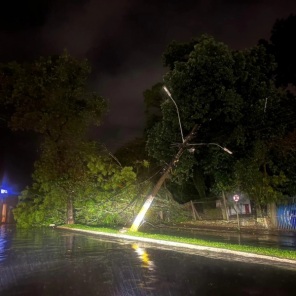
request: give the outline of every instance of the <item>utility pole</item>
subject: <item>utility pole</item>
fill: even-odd
[[[156,195],[160,189],[165,180],[169,175],[170,172],[179,160],[183,153],[188,147],[189,141],[191,141],[199,127],[199,125],[195,125],[191,131],[180,145],[177,153],[169,164],[166,168],[164,172],[152,190],[150,194],[147,198],[140,211],[136,217],[130,229],[130,231],[136,232],[140,226],[141,223],[146,213],[150,207]]]

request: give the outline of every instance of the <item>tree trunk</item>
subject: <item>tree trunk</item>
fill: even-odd
[[[257,218],[263,218],[262,209],[261,205],[258,203],[256,205],[256,210]]]
[[[68,196],[67,205],[67,224],[73,224],[75,223],[74,218],[74,213],[73,198],[71,195],[69,198]]]
[[[197,220],[197,219],[194,207],[192,200],[190,201],[192,212],[192,214],[195,221]]]
[[[270,203],[268,204],[268,208],[269,216],[271,221],[272,227],[276,228],[278,226],[277,223],[277,214],[276,212],[277,208],[275,203],[273,202],[274,203]]]
[[[188,142],[192,139],[195,134],[196,131],[199,126],[195,125],[192,130],[189,134],[184,140],[178,152],[167,167],[162,175],[154,187],[151,193],[146,200],[140,211],[134,221],[130,229],[130,231],[132,231],[136,232],[140,226],[140,225],[143,220],[146,213],[150,207],[156,195],[160,189],[166,179],[169,175],[170,172],[179,160],[179,159],[187,147]]]
[[[192,201],[192,199],[190,202],[193,216],[194,220],[197,220],[198,217],[198,220],[202,220],[201,216],[200,216],[195,207]]]

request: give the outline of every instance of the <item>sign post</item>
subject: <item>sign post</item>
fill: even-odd
[[[233,196],[233,200],[234,200],[236,206],[235,210],[236,210],[237,219],[238,229],[240,232],[240,223],[239,219],[238,206],[237,204],[240,198],[240,196],[236,194],[236,195]]]

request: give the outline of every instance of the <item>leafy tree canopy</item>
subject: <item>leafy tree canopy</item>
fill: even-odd
[[[135,174],[131,167],[120,167],[109,154],[97,145],[87,139],[87,133],[90,126],[99,124],[103,113],[106,111],[106,101],[95,93],[90,93],[87,88],[87,79],[90,72],[90,68],[87,61],[74,59],[65,52],[59,56],[40,58],[36,62],[25,64],[12,63],[1,66],[3,83],[1,90],[1,103],[9,108],[11,116],[7,118],[11,130],[32,131],[40,135],[39,157],[35,163],[35,168],[33,176],[33,185],[22,193],[21,200],[15,212],[15,217],[18,223],[23,226],[40,225],[51,223],[74,223],[74,216],[81,221],[90,223],[114,222],[117,218],[118,208],[128,204],[133,196]]]
[[[136,176],[131,167],[121,167],[105,152],[99,149],[94,144],[88,145],[87,149],[81,150],[82,146],[79,147],[79,151],[72,149],[76,152],[69,156],[69,161],[74,160],[72,157],[75,154],[75,163],[72,170],[68,167],[67,173],[59,174],[62,165],[56,163],[56,159],[41,158],[36,164],[36,169],[33,177],[34,181],[33,186],[22,192],[20,202],[14,212],[15,218],[20,226],[34,226],[47,225],[51,223],[60,224],[64,224],[67,219],[67,214],[66,207],[71,196],[75,211],[75,222],[95,225],[102,224],[114,224],[112,223],[124,224],[131,219],[133,213],[130,204],[134,198],[136,188],[134,183]]]
[[[252,159],[256,165],[258,172],[263,173],[262,165],[255,161],[257,143],[271,147],[269,143],[278,141],[294,128],[292,117],[296,115],[287,107],[293,98],[289,97],[286,92],[276,88],[273,74],[276,68],[275,58],[261,45],[246,50],[236,51],[232,50],[226,45],[209,36],[204,35],[187,45],[174,43],[170,45],[164,55],[164,64],[168,65],[170,69],[164,77],[164,82],[170,91],[178,107],[184,135],[188,134],[194,124],[199,124],[200,128],[196,136],[196,143],[217,143],[222,146],[226,146],[235,153],[230,157],[215,145],[208,145],[195,146],[196,150],[194,154],[184,153],[174,172],[173,180],[181,184],[193,176],[193,172],[197,170],[212,181],[211,186],[212,190],[220,184],[225,190],[238,183],[234,174],[236,162],[246,159]],[[148,132],[147,148],[150,155],[163,164],[168,163],[176,151],[178,144],[182,142],[176,108],[168,96],[161,104],[162,120],[154,125]],[[282,168],[278,168],[272,172],[268,169],[268,173],[276,176],[283,175]],[[269,148],[265,158],[266,165],[272,162],[272,154]],[[274,188],[279,184],[273,184]]]
[[[13,130],[32,130],[41,134],[46,134],[53,139],[58,139],[63,131],[65,137],[71,131],[78,135],[83,135],[86,129],[91,124],[99,124],[102,115],[106,109],[106,102],[96,94],[87,91],[87,79],[90,72],[90,68],[87,61],[81,61],[71,57],[66,51],[62,55],[44,58],[42,57],[34,63],[20,65],[13,63],[6,65],[2,65],[2,78],[5,82],[5,88],[2,89],[0,97],[3,105],[12,106],[13,110],[10,125]]]

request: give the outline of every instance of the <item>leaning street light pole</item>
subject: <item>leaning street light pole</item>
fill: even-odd
[[[180,116],[178,107],[176,103],[172,97],[171,94],[168,89],[164,86],[165,91],[173,102],[176,108],[177,112],[180,129],[182,141],[182,144],[180,145],[178,153],[175,156],[170,163],[165,169],[165,170],[160,178],[154,187],[152,191],[146,200],[140,211],[136,217],[130,229],[130,231],[136,232],[140,226],[144,218],[146,213],[150,207],[156,195],[160,189],[165,180],[168,176],[170,171],[175,165],[179,160],[179,159],[187,147],[188,142],[192,139],[199,125],[195,125],[194,127],[187,137],[184,139]]]
[[[176,164],[183,153],[188,147],[188,142],[194,137],[197,130],[199,126],[195,125],[191,131],[186,137],[180,147],[177,153],[167,167],[166,167],[164,172],[152,190],[150,194],[147,198],[145,202],[140,211],[136,217],[130,229],[130,231],[136,232],[140,226],[142,221],[143,221],[145,215],[152,203],[156,195],[160,189],[166,178],[168,177],[171,170]]]
[[[172,160],[167,166],[164,171],[162,175],[152,190],[150,194],[147,198],[140,211],[133,222],[132,226],[129,230],[133,232],[137,232],[144,218],[154,199],[161,187],[165,180],[169,175],[170,172],[179,160],[182,155],[184,151],[188,149],[188,147],[196,145],[214,145],[218,146],[226,152],[232,155],[232,152],[226,148],[219,145],[220,144],[213,143],[205,144],[207,143],[193,144],[189,143],[195,135],[197,131],[200,126],[199,125],[195,125],[189,134],[184,139],[182,127],[179,112],[178,107],[176,103],[172,97],[168,89],[164,85],[164,89],[168,95],[175,105],[177,112],[180,129],[182,139],[182,143],[178,145],[179,149],[177,153]],[[194,148],[189,148],[193,149],[194,152]]]
[[[184,144],[184,139],[182,127],[181,122],[179,111],[178,107],[170,92],[165,85],[163,88],[169,97],[173,102],[176,108],[177,112],[178,118],[180,129],[182,141]]]

